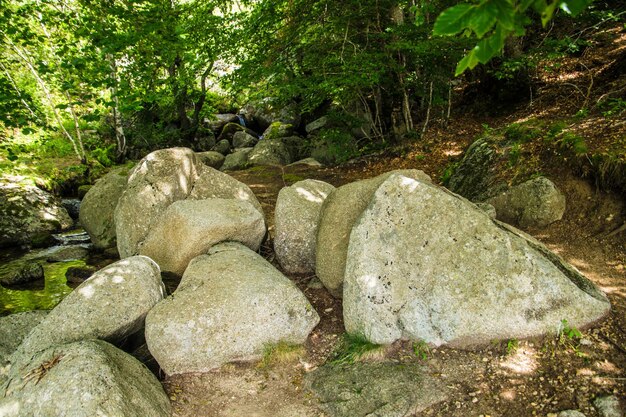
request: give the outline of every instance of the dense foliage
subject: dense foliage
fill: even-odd
[[[386,144],[401,136],[418,136],[428,123],[432,109],[448,118],[457,75],[504,52],[504,57],[483,74],[500,79],[514,78],[522,66],[510,64],[505,40],[511,35],[522,34],[527,26],[541,27],[560,9],[574,16],[583,10],[591,0],[482,0],[468,3],[451,0],[350,0],[341,2],[326,0],[248,0],[236,3],[213,0],[0,0],[0,141],[15,143],[25,135],[35,139],[41,148],[72,151],[82,163],[93,158],[106,165],[154,148],[177,145],[194,146],[206,132],[202,120],[219,110],[233,111],[251,100],[296,105],[306,122],[327,113],[362,133],[353,138],[366,146]],[[15,159],[19,148],[3,146],[10,159]]]

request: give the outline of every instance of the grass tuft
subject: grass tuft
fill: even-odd
[[[330,362],[331,364],[336,365],[351,364],[360,361],[372,361],[381,360],[385,358],[387,351],[387,346],[374,344],[366,340],[364,336],[360,335],[351,335],[347,333],[343,335],[343,339],[334,354]]]

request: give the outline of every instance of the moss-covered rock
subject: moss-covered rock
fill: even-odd
[[[21,246],[36,246],[46,243],[53,233],[69,228],[73,225],[73,221],[59,199],[48,193],[32,185],[26,185],[15,182],[0,182],[0,247]]]

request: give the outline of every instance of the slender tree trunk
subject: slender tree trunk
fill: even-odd
[[[64,94],[68,103],[68,109],[74,123],[75,137],[74,137],[76,145],[79,149],[81,157],[81,163],[86,164],[87,162],[86,154],[84,149],[79,121],[72,104],[72,100],[68,91],[64,91]],[[43,32],[46,37],[51,44],[51,48],[54,53],[53,55],[58,65],[62,68],[61,63],[55,50],[54,44],[52,43],[51,36],[46,27],[43,21],[41,14],[38,14],[39,21]]]
[[[73,148],[81,163],[86,163],[86,157],[82,145],[79,147],[76,140],[67,130],[64,126],[61,118],[56,107],[56,104],[51,94],[44,81],[40,76],[24,52],[20,50],[20,48],[12,42],[5,33],[4,36],[8,43],[27,67],[40,87],[46,98],[53,112],[53,114],[58,125],[62,132],[72,144]]]
[[[23,96],[16,82],[14,81],[9,72],[2,62],[0,62],[0,66],[1,66],[7,78],[15,90],[20,100],[25,107],[30,113],[33,117],[33,118],[45,123],[47,121],[42,121],[31,108],[26,101]]]
[[[117,147],[116,154],[117,162],[123,162],[126,155],[126,148],[127,144],[123,126],[121,113],[119,110],[119,101],[117,85],[118,81],[117,72],[117,65],[115,59],[112,55],[108,55],[108,59],[110,63],[111,71],[111,81],[112,79],[111,95],[114,101],[113,114],[114,127]]]
[[[433,81],[431,81],[430,86],[429,99],[426,117],[422,130],[422,137],[425,133],[429,122],[432,105],[433,89]]]

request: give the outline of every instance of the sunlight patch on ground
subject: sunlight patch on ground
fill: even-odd
[[[502,367],[519,374],[528,374],[532,373],[537,369],[538,365],[536,358],[537,354],[536,350],[532,347],[528,346],[524,346],[519,348],[513,353],[504,359],[501,364]]]
[[[579,269],[589,269],[590,267],[589,263],[583,260],[575,258],[571,258],[567,260],[569,261],[568,262],[574,266]]]
[[[515,400],[516,396],[516,391],[513,389],[509,389],[511,388],[507,389],[504,389],[504,390],[500,392],[500,397],[504,399],[504,400],[513,401]]]

